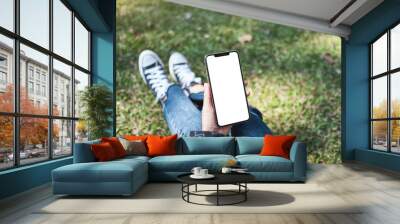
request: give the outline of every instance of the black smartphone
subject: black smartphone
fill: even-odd
[[[225,52],[210,54],[205,56],[205,62],[207,70],[209,82],[210,83],[212,95],[218,126],[224,126],[245,121],[249,119],[249,112],[247,98],[240,63],[238,52],[234,51]]]

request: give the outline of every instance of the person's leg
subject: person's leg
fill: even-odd
[[[164,69],[163,63],[156,53],[149,50],[144,50],[139,57],[139,68],[141,76],[147,85],[152,91],[158,101],[162,104],[164,116],[171,132],[180,136],[188,136],[191,131],[196,131],[201,130],[201,113],[187,96],[180,86],[172,84],[168,79]]]
[[[190,99],[200,110],[202,107],[204,95],[203,92],[204,88],[202,86],[200,78],[196,77],[192,70],[191,71],[189,63],[187,60],[182,54],[178,53],[173,53],[169,60],[169,65],[170,73],[175,80],[177,80],[183,88],[187,90]],[[263,121],[261,112],[255,108],[249,107],[250,116],[249,120],[232,126],[231,133],[232,136],[252,136],[256,137],[259,136],[263,136],[266,134],[273,134],[269,128]]]
[[[231,135],[239,137],[240,136],[258,137],[262,137],[267,134],[272,134],[271,130],[263,120],[262,115],[262,113],[257,109],[251,106],[249,106],[249,120],[236,124],[233,125],[231,131]],[[190,94],[189,97],[195,104],[200,105],[202,104],[204,95],[203,96],[203,92],[198,92],[200,93]]]
[[[257,109],[253,107],[249,106],[249,113],[250,115],[249,120],[236,124],[233,125],[231,131],[231,135],[237,137],[241,136],[256,137],[262,137],[266,135],[267,134],[272,134],[272,132],[268,126],[263,121],[261,112]]]
[[[175,133],[179,136],[189,136],[192,131],[202,131],[201,120],[201,113],[192,102],[185,94],[181,87],[175,84],[169,87],[167,93],[167,97],[165,101],[162,101],[164,116],[170,129],[171,133]]]
[[[257,109],[251,106],[249,106],[249,120],[236,124],[233,125],[231,129],[231,135],[239,137],[239,136],[258,137],[262,137],[267,134],[272,134],[272,132],[269,127],[265,124],[262,117],[262,113]],[[204,95],[203,96],[203,92],[202,92],[194,94],[190,94],[189,97],[195,104],[200,105],[202,104]]]

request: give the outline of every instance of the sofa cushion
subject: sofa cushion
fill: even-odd
[[[105,137],[101,138],[102,143],[104,142],[108,142],[112,147],[114,151],[117,158],[121,158],[126,156],[127,155],[125,150],[123,146],[119,140],[119,138],[115,137]]]
[[[57,168],[52,173],[53,177],[53,181],[62,182],[128,182],[132,181],[133,173],[143,173],[139,175],[147,175],[147,164],[144,160],[136,159],[121,159],[123,160],[118,160],[106,162],[102,162],[80,163],[72,164]]]
[[[192,155],[209,154],[219,154],[234,155],[235,151],[235,143],[233,137],[182,137],[178,144],[178,154]]]
[[[264,143],[264,138],[262,137],[236,137],[236,143],[237,141],[236,148],[236,155],[253,154],[258,154],[260,153]]]
[[[79,143],[75,143],[74,148],[73,162],[76,163],[96,162],[96,159],[92,151],[91,150],[91,145],[94,144],[98,144],[102,141],[98,140],[95,140],[86,142]]]
[[[143,141],[137,140],[133,141],[127,140],[123,138],[119,138],[120,141],[126,151],[126,155],[138,155],[143,156],[147,155],[147,149],[145,144]]]
[[[269,135],[265,135],[264,140],[264,144],[262,149],[260,153],[260,155],[265,156],[278,156],[283,157],[287,159],[290,159],[290,155],[289,157],[291,147],[296,138],[296,136],[291,135],[287,136]]]
[[[132,156],[126,156],[126,157],[115,160],[112,162],[125,162],[129,163],[129,162],[137,160],[139,161],[148,162],[148,160],[151,158],[146,156],[130,155]]]
[[[173,134],[175,135],[165,136],[158,136],[152,135],[148,136],[146,141],[148,149],[148,156],[153,157],[158,156],[171,155],[175,155],[176,153],[176,148],[177,134]]]
[[[236,159],[230,155],[220,155],[210,154],[208,155],[183,155],[167,156],[163,156],[155,157],[149,160],[149,170],[153,172],[156,171],[171,172],[169,171],[180,172],[190,172],[193,167],[202,167],[214,172],[218,171],[226,164],[229,159]]]
[[[240,155],[236,156],[237,161],[238,159],[239,165],[243,168],[247,168],[249,172],[292,172],[293,170],[293,164],[291,160],[286,159],[282,157],[272,156],[249,155]]]
[[[110,143],[107,142],[103,142],[98,144],[93,144],[91,145],[91,149],[96,159],[96,161],[100,161],[101,162],[113,160],[118,158],[115,151]]]

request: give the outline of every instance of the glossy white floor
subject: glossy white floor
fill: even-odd
[[[351,163],[343,165],[312,165],[310,168],[308,182],[315,183],[324,187],[350,203],[355,200],[362,201],[367,205],[362,209],[361,213],[353,214],[240,214],[39,214],[35,213],[39,205],[54,199],[51,193],[49,185],[41,187],[0,202],[0,223],[27,223],[31,224],[68,223],[91,223],[124,224],[135,223],[146,224],[150,223],[173,224],[183,223],[216,224],[223,223],[236,224],[241,223],[245,224],[260,223],[377,223],[400,223],[400,175],[382,170],[369,167],[364,165]]]

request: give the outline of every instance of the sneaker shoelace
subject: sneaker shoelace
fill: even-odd
[[[190,68],[188,64],[184,64],[180,65],[175,65],[175,72],[183,88],[187,88],[191,86],[194,83],[201,84],[201,79],[200,77],[196,77],[195,75]]]
[[[158,65],[153,68],[147,70],[145,75],[148,80],[148,83],[150,87],[156,94],[156,100],[161,100],[166,97],[166,93],[168,89],[168,88],[171,84],[168,79],[162,66]]]

